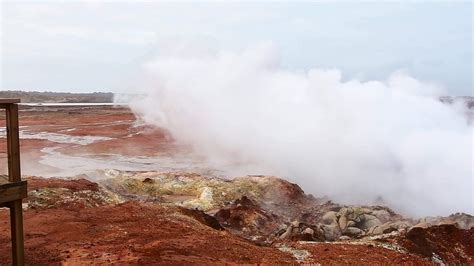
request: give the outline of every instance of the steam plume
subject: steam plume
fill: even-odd
[[[472,150],[472,125],[468,124],[462,106],[442,104],[438,98],[444,91],[435,85],[419,81],[401,72],[393,73],[387,80],[362,82],[357,80],[342,81],[340,72],[335,69],[311,69],[304,73],[285,70],[279,67],[277,52],[271,45],[258,45],[237,53],[221,51],[216,53],[180,56],[175,53],[162,55],[145,66],[152,79],[151,89],[145,91],[146,99],[131,104],[133,110],[148,123],[168,129],[177,141],[194,146],[198,152],[205,154],[211,163],[230,166],[244,174],[271,174],[283,176],[299,184],[306,191],[318,196],[327,196],[342,202],[371,204],[380,197],[391,207],[411,215],[444,215],[458,211],[473,213]]]

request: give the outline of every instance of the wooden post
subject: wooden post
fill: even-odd
[[[18,111],[18,104],[9,104],[6,109],[7,127],[8,162],[9,182],[17,182],[21,181],[20,163],[19,142],[19,134]]]
[[[19,141],[18,105],[16,103],[6,104],[6,125],[7,133],[8,167],[8,175],[9,182],[21,182],[20,158]],[[12,257],[13,265],[24,265],[24,239],[23,228],[22,205],[22,199],[18,199],[8,203],[10,210],[11,231],[12,245]]]
[[[12,257],[13,265],[17,265],[21,266],[24,265],[24,242],[23,225],[22,204],[22,200],[17,200],[10,203],[10,216],[11,228],[12,250]]]

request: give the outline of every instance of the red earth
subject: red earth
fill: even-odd
[[[260,246],[230,233],[207,222],[200,213],[177,207],[134,201],[118,204],[109,204],[97,201],[97,207],[86,207],[72,203],[60,206],[36,209],[28,209],[24,211],[25,249],[26,263],[30,265],[57,265],[129,263],[134,264],[173,264],[177,263],[202,264],[290,264],[298,262],[290,253],[280,251],[277,246]],[[415,264],[423,265],[430,264],[429,260],[416,255],[402,253],[371,245],[290,242],[283,244],[295,248],[309,251],[311,255],[300,262],[310,263],[362,265],[367,264]],[[30,192],[42,188],[64,188],[74,191],[100,190],[97,184],[83,179],[73,180],[28,178]],[[0,209],[0,262],[11,264],[10,253],[9,221],[7,209]]]
[[[46,201],[46,205],[35,205],[27,201],[30,207],[24,210],[26,263],[30,265],[125,264],[278,264],[308,263],[366,265],[371,264],[402,264],[417,265],[432,264],[430,256],[433,251],[454,264],[474,263],[459,260],[456,256],[450,260],[449,248],[460,243],[468,256],[473,256],[473,229],[461,231],[450,228],[433,229],[416,231],[392,241],[404,247],[409,253],[399,252],[371,244],[331,243],[313,243],[299,242],[275,243],[269,246],[258,245],[219,227],[203,213],[163,204],[132,201],[117,204],[104,201],[100,198],[67,198],[75,192],[93,193],[103,191],[99,184],[83,179],[68,180],[60,179],[28,178],[30,195],[46,189],[66,194],[61,203]],[[54,171],[54,167],[40,163],[44,147],[58,147],[61,153],[78,155],[87,154],[120,154],[126,156],[151,156],[172,152],[178,148],[165,130],[143,126],[127,107],[59,108],[45,108],[38,110],[23,107],[20,112],[20,126],[31,133],[45,132],[73,136],[90,136],[109,137],[113,139],[82,145],[54,142],[50,140],[22,138],[21,142],[22,168],[31,172]],[[8,209],[0,209],[0,265],[11,264]],[[0,170],[6,172],[5,139],[0,137]],[[284,250],[281,245],[310,253],[299,261],[289,252]],[[32,195],[30,201],[36,200]]]

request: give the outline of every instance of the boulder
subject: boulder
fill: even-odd
[[[391,216],[389,212],[387,210],[383,210],[384,209],[380,210],[375,210],[370,213],[378,219],[382,224],[387,222],[390,221]]]
[[[304,230],[303,230],[302,234],[309,235],[313,236],[314,232],[314,230],[308,227],[309,228],[307,228]]]
[[[348,220],[346,216],[341,216],[338,221],[338,224],[341,231],[344,232],[347,227]]]
[[[390,233],[394,231],[400,231],[405,230],[410,227],[412,227],[410,223],[406,221],[398,221],[396,222],[387,222],[383,224],[377,226],[371,227],[368,231],[368,235],[377,235],[386,234]],[[422,226],[424,227],[425,226],[421,224],[418,226]]]
[[[286,239],[291,239],[291,238],[293,234],[293,228],[292,226],[288,226],[286,230],[283,234],[279,236],[279,239],[283,240]]]
[[[285,224],[280,224],[276,230],[275,233],[275,235],[279,237],[280,236],[284,234],[287,230],[288,226]]]
[[[351,220],[350,219],[347,223],[347,226],[345,227],[357,227],[355,225],[357,224],[353,221]]]
[[[418,223],[411,228],[421,228],[425,229],[431,226],[431,223],[427,222],[420,222]]]
[[[400,231],[400,230],[404,230],[409,228],[413,225],[410,222],[406,221],[398,221],[396,222],[390,223],[391,227],[392,227]]]
[[[315,231],[309,228],[307,228],[299,235],[298,235],[297,239],[304,241],[314,241],[315,239],[313,234],[314,232]],[[307,230],[308,229],[310,230]]]
[[[364,231],[356,227],[347,227],[345,231],[344,230],[344,235],[346,235],[352,237],[358,237],[364,235]]]
[[[321,228],[323,231],[325,240],[330,241],[334,241],[338,239],[341,235],[341,232],[339,226],[336,224],[332,224],[334,225],[322,225]]]
[[[368,235],[379,235],[389,233],[395,231],[397,231],[397,228],[391,226],[393,225],[389,222],[383,224],[382,225],[376,226],[373,227],[368,230]]]
[[[292,236],[295,236],[300,234],[301,232],[300,228],[298,227],[292,226],[293,230],[292,228]]]
[[[351,208],[347,208],[347,215],[346,215],[348,219],[360,224],[362,215],[367,211],[366,209],[359,207],[349,207]]]
[[[291,222],[291,226],[295,227],[299,227],[300,226],[300,222],[297,220],[295,220]]]
[[[341,218],[342,220],[342,225],[341,230],[346,227],[347,227],[347,223],[349,220],[353,221],[357,223],[360,223],[362,215],[366,213],[367,211],[368,210],[360,207],[342,207],[336,215],[339,219],[340,227],[341,225]]]
[[[474,227],[474,216],[464,213],[455,213],[457,214],[450,215],[449,218],[456,222],[458,225],[458,226],[460,229],[469,230],[469,229]]]
[[[322,217],[321,222],[324,224],[329,225],[336,224],[337,222],[337,217],[336,215],[337,213],[333,211],[328,211],[330,212],[326,212]]]
[[[448,217],[426,217],[419,220],[417,225],[413,226],[415,227],[415,226],[419,228],[427,228],[431,226],[440,225],[445,225],[454,224],[461,229],[468,230],[473,227],[474,227],[474,216],[468,214],[462,213],[455,213],[457,214],[453,214]]]
[[[202,191],[199,198],[200,200],[207,203],[211,203],[213,200],[213,192],[211,188],[209,187],[204,187],[202,190]]]
[[[362,217],[360,225],[357,227],[363,230],[367,230],[373,227],[381,225],[382,223],[376,216],[368,214],[363,214]]]

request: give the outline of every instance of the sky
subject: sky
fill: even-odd
[[[336,68],[341,71],[344,80],[385,80],[391,73],[401,70],[420,80],[434,83],[444,88],[450,95],[473,95],[472,64],[473,5],[471,1],[449,1],[426,2],[409,1],[361,2],[248,2],[142,2],[129,1],[113,2],[100,2],[59,1],[49,2],[1,1],[0,90],[36,90],[82,92],[104,91],[121,92],[132,92],[135,88],[146,85],[142,80],[143,65],[164,53],[180,53],[184,50],[190,53],[214,52],[223,50],[238,51],[260,42],[270,42],[277,48],[280,66],[286,70],[304,72],[312,68]]]

